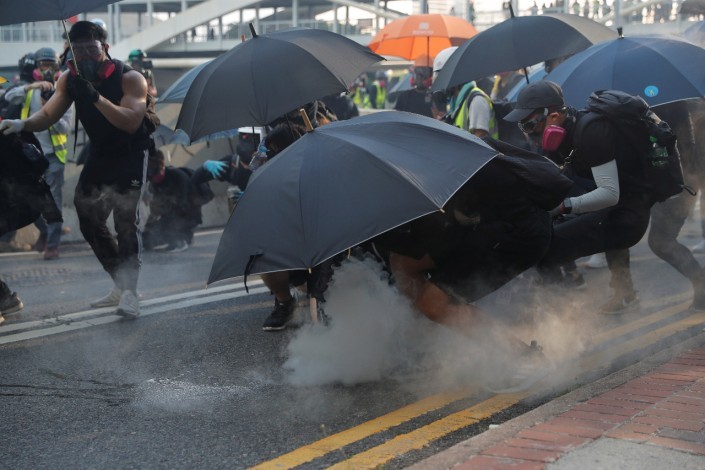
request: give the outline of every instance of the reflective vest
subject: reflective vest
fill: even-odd
[[[379,82],[375,81],[372,85],[376,88],[376,92],[375,105],[376,109],[382,109],[385,107],[386,97],[386,88],[380,86]]]
[[[61,134],[56,131],[53,126],[50,126],[48,130],[51,140],[55,155],[62,164],[66,163],[68,134]],[[34,89],[30,89],[26,94],[25,101],[21,111],[21,119],[25,119],[29,117],[30,104],[33,95]]]
[[[353,102],[359,107],[369,107],[369,99],[366,90],[362,87],[357,87],[354,92],[352,96]]]
[[[490,109],[489,130],[489,135],[494,139],[498,139],[499,137],[495,115],[491,98],[483,91],[478,87],[474,83],[464,86],[459,94],[460,98],[465,92],[465,96],[458,105],[459,107],[453,123],[456,127],[469,131],[469,108],[473,99],[479,94],[481,96],[487,101]]]

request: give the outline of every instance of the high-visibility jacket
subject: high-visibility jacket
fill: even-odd
[[[492,100],[485,92],[474,84],[469,84],[462,88],[459,96],[460,102],[453,123],[457,127],[469,131],[469,108],[472,101],[478,95],[482,96],[488,103],[490,109],[489,130],[489,134],[493,139],[498,139],[499,135]]]
[[[370,107],[369,102],[369,98],[367,93],[364,87],[357,87],[352,95],[352,99],[355,104],[359,107],[366,108]]]
[[[48,130],[51,140],[55,155],[59,161],[63,164],[66,162],[67,150],[68,135],[60,133],[55,130],[54,126],[50,126]],[[30,89],[26,94],[25,100],[21,112],[21,119],[25,119],[29,117],[30,104],[33,95],[34,89]]]

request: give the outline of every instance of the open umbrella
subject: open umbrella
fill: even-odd
[[[705,50],[681,38],[657,36],[621,37],[617,39],[597,44],[571,57],[556,67],[546,78],[559,84],[563,89],[565,102],[572,106],[580,107],[584,105],[589,95],[596,90],[605,89],[615,89],[643,97],[651,107],[678,100],[705,96]]]
[[[213,60],[209,60],[192,68],[179,77],[168,89],[160,95],[156,104],[173,103],[183,103],[189,88],[196,77],[204,67],[208,65]]]
[[[51,20],[59,20],[66,19],[80,13],[94,11],[106,5],[117,2],[119,0],[33,0],[29,3],[25,0],[3,0],[0,3],[0,25],[4,25],[31,22]]]
[[[428,56],[430,61],[428,66],[432,66],[432,60],[441,50],[453,46],[458,46],[478,32],[472,24],[461,18],[453,16],[438,14],[417,14],[398,19],[391,22],[378,32],[367,47],[378,54],[394,56],[412,60],[424,55]]]
[[[243,275],[249,263],[249,274],[312,267],[349,248],[406,222],[440,209],[461,186],[498,153],[479,139],[460,129],[430,118],[410,113],[387,111],[331,123],[309,132],[252,175],[247,189],[228,221],[219,244],[208,281],[212,282]]]
[[[462,45],[449,58],[433,84],[433,90],[443,90],[501,72],[517,70],[548,60],[570,55],[583,50],[598,42],[616,38],[616,32],[590,19],[574,15],[558,13],[534,16],[512,17],[480,33]]]
[[[685,38],[698,45],[705,48],[705,21],[699,21],[686,29],[682,34]]]
[[[251,39],[234,47],[205,66],[195,78],[185,97],[176,127],[185,131],[193,141],[215,132],[251,125],[264,125],[306,103],[337,93],[347,91],[348,87],[361,72],[371,65],[384,59],[363,46],[344,36],[324,30],[297,28],[279,31],[266,35],[257,35],[250,24],[253,35]]]

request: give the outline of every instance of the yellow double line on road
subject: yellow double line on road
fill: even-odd
[[[419,449],[451,433],[481,421],[520,402],[528,393],[497,395],[470,407],[442,418],[408,433],[399,435],[382,444],[364,451],[330,467],[334,469],[353,468],[375,468],[411,451]],[[470,398],[479,389],[467,389],[451,393],[435,395],[352,428],[330,436],[252,468],[260,470],[291,468],[301,465],[335,451],[343,452],[344,447],[435,410],[440,409],[462,399]],[[619,356],[654,344],[666,337],[696,325],[705,323],[705,313],[699,312],[677,321],[670,323],[632,339],[625,341],[605,350],[595,352],[584,357],[580,363],[586,367],[593,367]],[[605,343],[683,312],[688,308],[688,302],[681,302],[626,324],[611,329],[597,335],[595,339],[596,344]],[[685,296],[681,294],[659,299],[648,304],[680,302]]]

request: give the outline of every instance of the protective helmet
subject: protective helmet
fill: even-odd
[[[139,61],[147,57],[147,55],[143,50],[139,49],[135,49],[130,52],[130,53],[128,57],[128,60],[133,61]]]
[[[449,58],[458,48],[457,46],[453,46],[442,50],[438,53],[433,62],[433,72],[435,73],[440,72]]]
[[[19,76],[20,80],[27,82],[33,81],[33,72],[36,67],[36,62],[34,58],[34,53],[30,52],[21,57],[18,63],[19,71]]]
[[[105,31],[107,32],[107,25],[104,20],[99,18],[97,18],[90,20],[90,21],[99,26]]]
[[[44,61],[50,61],[56,63],[57,61],[57,55],[55,50],[48,47],[44,47],[37,50],[34,54],[34,58],[37,63]]]
[[[375,79],[378,80],[385,80],[386,82],[387,77],[385,72],[381,70],[378,70],[375,74]]]

